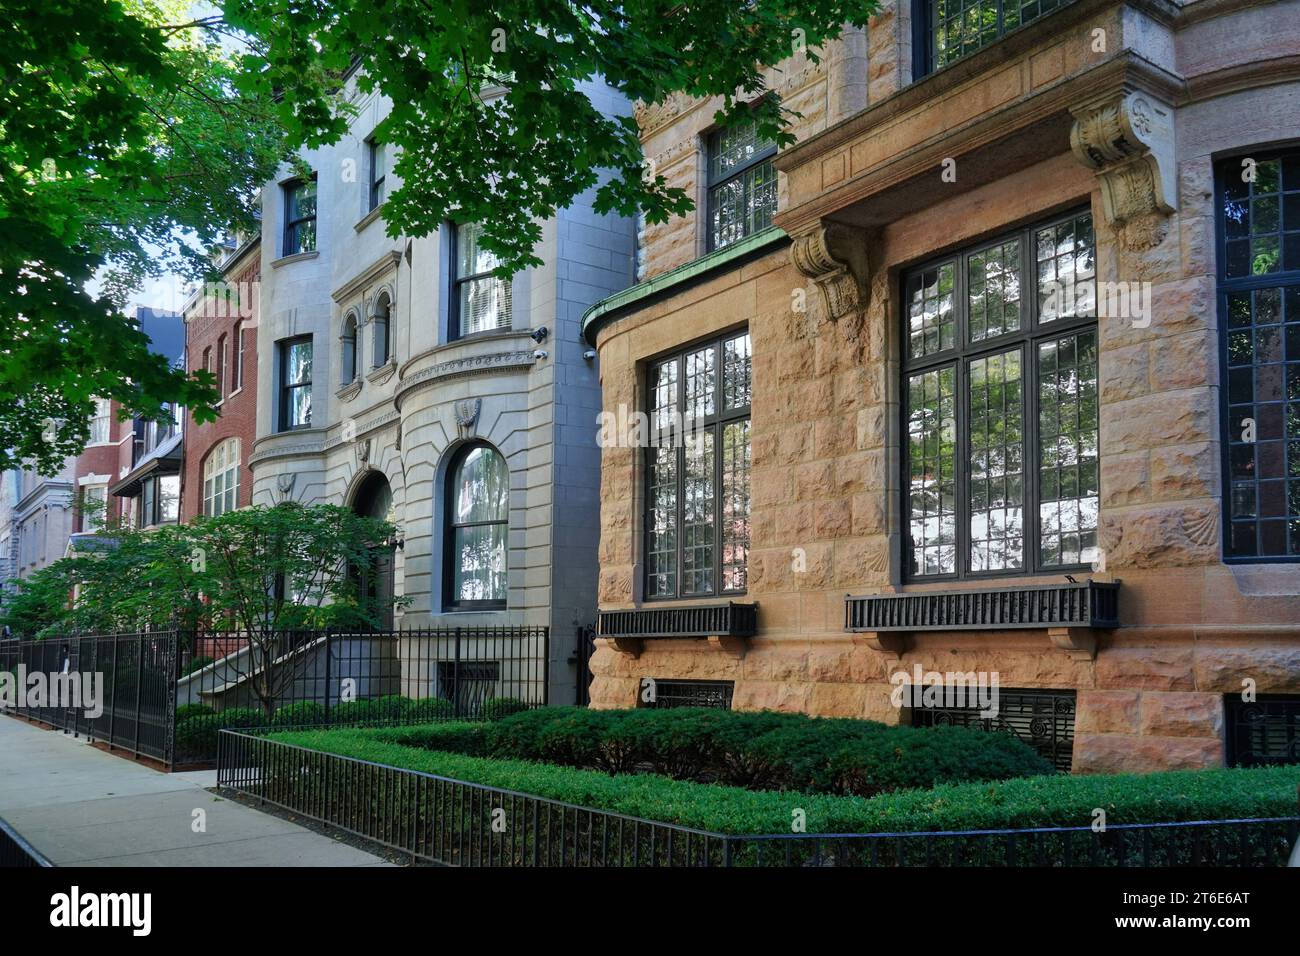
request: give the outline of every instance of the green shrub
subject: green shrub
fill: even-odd
[[[379,728],[370,731],[375,740],[428,750],[437,750],[469,755],[486,755],[486,736],[485,727],[481,722],[459,721],[447,721],[433,724]]]
[[[438,732],[429,727],[278,732],[272,737],[296,745],[623,814],[726,833],[789,833],[793,811],[804,810],[809,833],[877,833],[1092,825],[1094,808],[1105,809],[1107,824],[1140,823],[1294,816],[1300,766],[1241,769],[1161,772],[1143,775],[1087,776],[1056,775],[954,785],[865,797],[771,792],[669,779],[656,774],[617,775],[525,761],[478,757],[402,745],[394,734],[413,741]],[[487,725],[489,735],[499,725]]]
[[[992,780],[1052,773],[1050,764],[1025,743],[1011,735],[966,728],[910,728],[852,719],[811,718],[807,715],[694,708],[609,710],[558,707],[533,710],[500,719],[488,731],[486,753],[497,757],[545,761],[566,766],[625,773],[644,768],[676,779],[713,781],[750,788],[867,796],[894,790],[933,786],[939,783]]]
[[[390,695],[381,697],[350,701],[330,708],[329,722],[333,724],[400,723],[411,723],[449,719],[453,716],[453,705],[451,701],[439,698],[410,699],[399,695]]]
[[[321,724],[325,722],[325,713],[324,708],[321,704],[314,701],[308,701],[291,704],[281,707],[277,710],[271,722],[273,726],[297,726]]]
[[[217,753],[219,731],[224,728],[238,729],[265,726],[268,722],[265,714],[261,709],[231,708],[215,713],[208,707],[206,713],[192,713],[181,720],[178,707],[178,715],[175,733],[175,745],[178,757],[187,758],[214,758]]]
[[[494,697],[487,700],[483,703],[480,714],[483,719],[490,720],[497,720],[528,709],[528,705],[514,697]]]
[[[175,719],[178,725],[184,721],[194,716],[211,715],[216,713],[214,709],[208,705],[200,703],[191,703],[187,704],[177,705],[175,713]]]
[[[193,658],[185,667],[182,672],[182,677],[186,676],[207,666],[214,663],[214,658],[207,656],[199,656]]]

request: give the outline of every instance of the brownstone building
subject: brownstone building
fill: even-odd
[[[605,441],[602,459],[600,630],[591,695],[595,707],[700,702],[918,723],[976,723],[1013,730],[1074,771],[1174,768],[1300,758],[1300,2],[1139,0],[890,0],[863,32],[849,32],[813,63],[800,54],[769,72],[769,88],[799,114],[796,144],[779,152],[744,130],[714,130],[714,103],[677,98],[637,110],[645,151],[659,173],[696,194],[697,214],[642,232],[639,284],[592,307],[583,328],[599,353],[606,417],[648,415],[648,440]],[[996,674],[1002,692],[998,717],[986,722],[968,706],[900,707],[893,691],[919,674]]]
[[[221,398],[216,422],[197,424],[189,414],[185,424],[181,520],[187,522],[199,515],[214,516],[251,503],[252,483],[248,462],[256,434],[257,358],[257,327],[261,272],[260,233],[231,249],[221,263],[222,283],[200,291],[185,310],[187,369],[205,369],[215,375]]]

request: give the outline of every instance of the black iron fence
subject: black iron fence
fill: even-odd
[[[575,866],[579,867],[676,866],[997,866],[1284,866],[1300,827],[1300,817],[1110,826],[1100,833],[1088,827],[926,833],[729,835],[631,817],[502,789],[320,752],[236,731],[221,732],[218,785],[432,863],[469,866]]]
[[[0,868],[36,868],[53,867],[52,863],[21,836],[4,820],[0,818]]]
[[[18,705],[12,712],[172,765],[211,763],[217,757],[217,733],[227,727],[408,724],[441,720],[490,718],[548,703],[549,633],[546,627],[458,627],[373,632],[293,631],[251,640],[239,634],[194,635],[181,632],[83,636],[0,642],[0,670],[66,676],[82,685],[101,688],[99,713],[76,707]]]

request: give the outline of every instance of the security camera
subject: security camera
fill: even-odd
[[[589,349],[583,352],[583,358],[588,361],[594,361],[597,357],[597,351],[594,349]]]
[[[548,356],[548,352],[542,349],[534,350],[533,356],[535,359],[540,360],[546,359]]]
[[[545,341],[549,334],[549,329],[545,326],[541,326],[531,332],[530,336],[535,342],[539,344]]]

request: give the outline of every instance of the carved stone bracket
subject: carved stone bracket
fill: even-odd
[[[1173,108],[1144,92],[1130,90],[1098,103],[1093,103],[1071,110],[1076,118],[1071,134],[1072,150],[1079,161],[1096,172],[1100,183],[1105,217],[1111,225],[1151,223],[1153,217],[1162,218],[1175,210],[1177,200]]]
[[[892,659],[900,659],[903,653],[910,649],[911,643],[910,635],[906,632],[888,631],[866,631],[857,633],[856,637],[862,640],[871,648]]]
[[[630,655],[634,659],[640,657],[643,647],[643,641],[637,638],[619,637],[609,637],[604,639],[618,652]]]
[[[707,638],[709,645],[738,660],[745,656],[747,642],[746,638],[733,636],[724,636],[714,635]]]
[[[792,262],[801,274],[811,279],[818,289],[828,318],[837,320],[854,311],[865,309],[868,301],[868,266],[865,234],[844,225],[832,223],[818,223],[809,229],[794,235],[791,250]]]
[[[1071,660],[1090,661],[1095,659],[1097,651],[1096,635],[1092,629],[1076,627],[1054,627],[1048,629],[1048,637],[1053,645],[1066,651]]]

